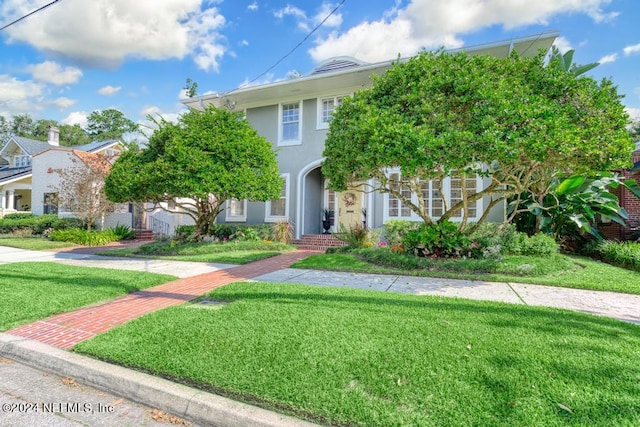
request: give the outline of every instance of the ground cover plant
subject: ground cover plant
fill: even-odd
[[[600,242],[595,242],[584,249],[589,254],[599,258],[608,263],[640,272],[640,243],[628,241],[629,242],[605,241]]]
[[[161,258],[187,261],[243,264],[274,256],[294,250],[292,246],[276,242],[254,241],[210,242],[182,242],[171,240],[160,240],[135,248],[130,248],[111,250],[99,253],[99,255],[134,257]]]
[[[375,253],[370,256],[370,262],[365,260],[367,256],[360,256],[365,250],[350,253],[313,255],[292,265],[291,268],[311,269],[386,274],[393,274],[489,281],[513,282],[627,293],[640,295],[640,273],[617,267],[583,257],[571,256],[559,254],[549,257],[523,256],[506,256],[498,260],[484,259],[480,260],[470,259],[457,259],[439,260],[396,255],[390,260],[381,263]]]
[[[247,282],[228,285],[213,292],[207,297],[229,303],[223,306],[187,304],[152,313],[74,347],[77,351],[207,389],[231,397],[302,417],[327,425],[411,425],[432,426],[455,425],[568,425],[585,426],[635,425],[639,422],[640,394],[638,389],[640,345],[640,327],[610,319],[555,309],[437,297],[418,296],[326,287]]]
[[[15,326],[87,305],[106,300],[141,289],[153,286],[175,279],[173,276],[140,272],[98,268],[79,267],[45,262],[26,262],[0,265],[0,331],[7,330]]]

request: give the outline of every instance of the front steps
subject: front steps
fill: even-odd
[[[135,239],[137,240],[144,241],[150,241],[154,240],[154,234],[152,230],[144,229],[135,229],[136,235]]]
[[[327,248],[331,247],[335,247],[346,246],[346,243],[338,240],[330,234],[309,234],[301,236],[301,239],[295,240],[294,243],[299,249],[321,251],[325,252]]]

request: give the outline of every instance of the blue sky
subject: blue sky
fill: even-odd
[[[48,8],[0,32],[0,113],[6,117],[27,112],[35,119],[43,118],[84,125],[88,114],[97,109],[117,108],[133,120],[143,122],[147,114],[161,114],[172,120],[185,108],[179,102],[187,76],[198,83],[199,94],[232,89],[251,81],[264,72],[306,36],[341,0],[330,2],[302,0],[283,1],[241,0],[61,0]],[[422,48],[433,49],[443,46],[454,48],[502,40],[549,30],[559,30],[558,47],[562,50],[576,49],[575,61],[581,64],[600,61],[601,65],[588,74],[596,78],[610,77],[625,96],[623,102],[632,116],[640,118],[640,2],[635,0],[347,0],[304,44],[272,70],[253,83],[265,83],[287,78],[295,73],[306,74],[319,62],[330,57],[345,55],[372,62],[412,55]],[[51,0],[0,0],[0,26],[44,5]]]

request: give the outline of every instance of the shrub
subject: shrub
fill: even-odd
[[[458,230],[458,226],[452,222],[446,221],[424,226],[408,232],[403,241],[406,252],[421,257],[457,257],[469,254],[471,247],[471,242],[468,237]]]
[[[538,233],[530,237],[524,237],[521,249],[521,255],[540,256],[546,256],[554,254],[558,252],[559,246],[556,241],[552,237],[542,233]]]
[[[112,231],[116,237],[116,240],[128,240],[136,238],[136,231],[131,230],[129,226],[121,224],[117,224],[116,226],[111,228]]]
[[[62,228],[67,228],[70,223],[81,223],[77,218],[68,218],[60,219],[54,214],[38,216],[34,216],[30,214],[25,214],[19,213],[17,214],[9,214],[0,220],[0,234],[9,234],[19,230],[30,229],[33,234],[41,235],[46,229],[51,228],[57,229]]]
[[[389,245],[400,245],[408,232],[420,228],[423,224],[420,222],[409,221],[403,220],[389,220],[384,224],[383,238],[387,241]]]
[[[29,212],[14,212],[16,213],[11,213],[7,214],[2,218],[4,219],[21,219],[34,218],[33,214]]]
[[[358,224],[351,226],[347,229],[343,224],[340,224],[340,230],[338,233],[334,233],[333,236],[339,240],[345,242],[349,248],[359,248],[364,247],[366,243],[370,241],[367,228],[360,224]]]
[[[467,235],[472,242],[476,242],[479,246],[479,250],[483,251],[489,248],[490,252],[494,253],[497,251],[502,255],[511,254],[515,251],[519,251],[520,239],[523,233],[518,232],[514,224],[500,223],[482,223],[474,227]]]
[[[55,230],[49,233],[49,239],[56,241],[62,241],[71,242],[86,246],[101,246],[117,240],[116,236],[113,231],[110,229],[100,232],[93,230],[87,230],[79,228],[67,228],[69,229]]]
[[[294,238],[294,229],[292,224],[288,221],[280,221],[272,224],[272,230],[275,241],[282,243],[289,244],[293,242]]]
[[[632,242],[603,241],[591,247],[591,251],[599,256],[604,261],[611,264],[636,271],[640,271],[640,243]]]

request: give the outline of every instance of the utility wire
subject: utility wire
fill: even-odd
[[[30,16],[47,8],[60,1],[61,0],[55,0],[19,18],[0,28],[0,32],[1,31],[25,19]]]
[[[314,34],[338,9],[346,2],[346,0],[342,0],[320,23],[316,26],[298,43],[288,52],[279,59],[271,66],[262,73],[247,83],[241,86],[243,87],[247,86],[256,81],[265,75],[277,66],[288,57],[303,44],[308,40],[310,36]],[[225,92],[224,95],[226,95],[239,89],[240,86],[232,90]]]

